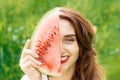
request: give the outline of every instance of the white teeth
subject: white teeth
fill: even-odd
[[[62,61],[67,59],[68,57],[69,56],[65,56],[61,57],[61,59]]]

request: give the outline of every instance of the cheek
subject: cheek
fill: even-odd
[[[79,57],[79,48],[76,46],[73,51],[73,54],[76,59]]]
[[[73,56],[74,55],[78,56],[79,54],[79,49],[77,44],[73,44],[75,45],[71,45],[67,46],[67,48],[70,52]]]
[[[69,47],[69,51],[71,54],[71,63],[75,63],[77,60],[79,56],[79,49],[77,45],[73,45],[73,47],[72,45],[70,49]]]

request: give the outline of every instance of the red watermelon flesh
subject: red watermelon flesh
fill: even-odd
[[[39,55],[39,59],[38,59],[41,63],[42,61],[42,65],[39,66],[42,68],[39,68],[39,71],[44,74],[52,76],[59,76],[60,74],[60,68],[61,64],[60,59],[60,41],[59,26],[59,19],[58,10],[54,9],[56,10],[53,10],[46,14],[39,23],[39,24],[35,30],[33,36],[32,34],[32,38],[31,49],[32,49]]]

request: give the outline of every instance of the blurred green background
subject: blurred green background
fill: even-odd
[[[19,65],[19,60],[21,52],[26,40],[31,37],[31,35],[34,29],[38,22],[45,12],[57,6],[63,6],[67,7],[72,8],[78,11],[83,15],[89,20],[90,20],[97,29],[97,33],[95,39],[95,47],[97,48],[98,54],[98,60],[101,65],[105,68],[107,80],[120,80],[120,45],[119,40],[120,42],[120,35],[119,37],[120,31],[120,4],[119,6],[120,0],[0,0],[0,80],[19,80],[24,73],[20,70]]]

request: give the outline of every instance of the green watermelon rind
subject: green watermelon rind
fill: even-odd
[[[39,68],[38,71],[39,71],[43,74],[55,77],[57,77],[61,75],[61,73],[53,73],[49,72],[46,70],[42,68]]]

